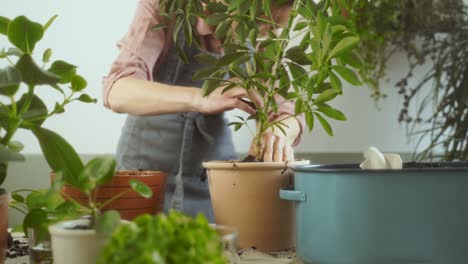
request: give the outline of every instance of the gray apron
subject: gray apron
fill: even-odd
[[[223,114],[213,115],[206,115],[194,112],[152,116],[142,116],[128,115],[122,131],[117,150],[117,156],[118,169],[127,170],[157,170],[169,173],[166,189],[164,205],[164,211],[172,208],[194,216],[200,212],[206,215],[210,222],[214,220],[208,187],[201,163],[208,160],[226,160],[237,159],[232,140],[231,133]],[[190,61],[187,65],[177,56],[174,46],[168,53],[164,60],[152,74],[155,81],[171,85],[194,87],[201,87],[203,81],[192,81],[193,74],[206,65],[200,64],[193,56],[199,53],[206,52],[194,47],[183,47]]]

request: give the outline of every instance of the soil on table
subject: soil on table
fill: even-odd
[[[8,233],[8,248],[6,253],[6,257],[9,258],[16,258],[24,256],[27,256],[29,253],[29,246],[27,241],[24,235],[22,238],[14,239],[13,238],[11,234],[12,233]]]

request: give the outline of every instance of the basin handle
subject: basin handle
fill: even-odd
[[[281,188],[279,194],[281,199],[285,200],[301,202],[305,202],[306,200],[306,193],[302,191],[298,191],[293,189],[294,188]]]

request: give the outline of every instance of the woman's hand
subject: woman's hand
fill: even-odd
[[[206,114],[215,114],[231,110],[236,108],[244,111],[250,114],[256,114],[255,110],[247,104],[238,99],[243,97],[247,97],[247,93],[244,89],[240,87],[236,87],[229,90],[222,94],[224,87],[219,87],[207,96],[205,98],[202,94],[202,92],[199,88],[194,98],[194,110]]]
[[[294,161],[294,151],[292,146],[294,142],[298,136],[300,132],[300,126],[298,121],[293,117],[289,117],[286,115],[281,115],[275,120],[280,120],[288,127],[284,127],[284,131],[286,132],[286,136],[279,128],[274,129],[270,129],[263,134],[263,142],[264,144],[263,155],[262,157],[264,162],[277,162]],[[249,150],[249,154],[254,155],[254,142],[252,142]]]

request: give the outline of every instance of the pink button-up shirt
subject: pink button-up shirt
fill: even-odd
[[[128,31],[124,36],[117,44],[120,50],[118,57],[112,64],[110,72],[107,76],[103,78],[103,97],[104,105],[109,108],[108,96],[114,83],[118,80],[125,77],[131,77],[144,80],[153,81],[153,68],[161,63],[161,55],[169,49],[170,42],[166,41],[171,35],[165,30],[159,30],[155,31],[151,30],[152,26],[159,24],[162,19],[159,14],[159,0],[139,0],[135,14]],[[201,37],[207,41],[211,41],[211,47],[219,47],[221,43],[217,40],[213,40],[213,32],[203,20],[199,19],[197,25],[197,31]],[[294,101],[282,103],[285,99],[279,96],[275,98],[279,102],[278,112],[270,114],[270,118],[273,119],[283,114],[294,114]],[[305,123],[302,116],[297,117],[301,127],[301,135]],[[295,144],[299,142],[300,136],[296,139]]]

